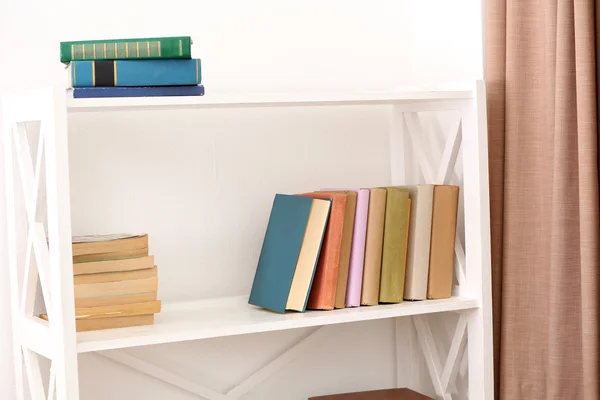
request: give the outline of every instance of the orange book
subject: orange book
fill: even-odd
[[[303,196],[320,199],[330,199],[332,202],[328,221],[310,293],[307,305],[308,309],[332,310],[335,304],[337,283],[338,279],[342,242],[342,235],[344,227],[347,199],[347,195],[342,193],[304,193],[299,196]]]

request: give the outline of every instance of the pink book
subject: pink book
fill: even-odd
[[[366,234],[370,192],[368,189],[345,188],[329,188],[320,190],[325,191],[331,191],[342,190],[353,191],[357,193],[357,200],[353,234],[346,295],[346,307],[360,307],[363,275]]]

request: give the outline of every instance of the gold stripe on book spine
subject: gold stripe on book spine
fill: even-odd
[[[118,54],[117,44],[115,41],[114,46],[114,57],[117,58]]]
[[[179,55],[182,56],[182,40],[179,40]]]
[[[75,45],[71,45],[71,60],[75,60]]]
[[[139,57],[139,42],[136,42],[136,57]]]
[[[114,86],[117,86],[117,62],[116,60],[112,62],[115,64],[113,65],[114,73]]]
[[[107,46],[105,42],[103,46],[103,51],[104,57],[106,60],[107,56]]]
[[[93,44],[93,58],[96,59],[96,44]]]
[[[126,56],[127,59],[129,56],[129,44],[127,41],[125,44]]]
[[[95,61],[92,61],[92,86],[95,86]]]
[[[82,52],[83,60],[87,59],[86,58],[85,49],[85,44],[82,44]]]
[[[161,43],[162,42],[158,41],[158,57],[161,57]]]
[[[147,48],[147,56],[150,57],[150,42],[148,42],[150,41],[146,42]]]

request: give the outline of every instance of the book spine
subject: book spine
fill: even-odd
[[[189,60],[145,60],[85,61],[74,61],[69,66],[72,88],[85,87],[141,87],[197,85],[201,83],[201,64],[199,58]]]
[[[454,253],[458,210],[459,194],[459,187],[450,185],[435,185],[433,195],[433,203],[429,266],[429,272],[427,294],[427,299],[436,299],[449,298],[452,294],[452,290],[454,266]]]
[[[408,233],[410,213],[410,206],[409,191],[406,189],[388,188],[387,191],[385,220],[380,289],[380,302],[385,303],[398,303],[403,302]]]
[[[105,87],[73,88],[73,98],[103,98],[126,97],[158,97],[181,96],[203,96],[205,92],[203,85],[194,85],[190,86],[176,86],[154,87]]]
[[[365,256],[361,298],[361,305],[377,305],[379,301],[379,292],[381,268],[383,242],[386,200],[386,190],[381,188],[374,188],[370,190],[370,195],[366,237],[365,250]]]
[[[433,185],[427,185],[423,184],[410,187],[410,196],[412,200],[412,210],[410,216],[410,227],[406,271],[404,299],[409,300],[426,300],[429,268],[432,217],[433,191]]]
[[[353,236],[346,297],[346,307],[360,307],[362,282],[364,262],[366,235],[370,193],[368,189],[359,189],[357,197],[357,202]]]
[[[107,60],[130,59],[187,59],[191,58],[191,37],[173,37],[171,38],[120,39],[119,40],[77,41],[61,42],[60,47],[60,58],[62,63],[68,63],[73,61],[88,60]]]

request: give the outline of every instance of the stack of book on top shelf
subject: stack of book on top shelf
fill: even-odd
[[[161,302],[157,298],[158,281],[157,268],[154,264],[154,257],[148,254],[148,234],[110,234],[72,237],[76,330],[85,331],[154,324],[154,314],[161,311]]]
[[[374,305],[382,303],[399,303],[405,300],[447,299],[452,296],[454,260],[459,194],[459,186],[422,184],[402,187],[331,189],[293,195],[277,194],[274,200],[249,300],[250,304],[279,312],[290,310],[303,312],[307,309],[323,310]]]
[[[126,97],[183,96],[204,96],[204,88],[201,84],[202,79],[200,59],[192,59],[191,54],[192,39],[188,36],[175,37],[97,40],[60,42],[60,56],[61,62],[68,65],[68,87],[72,89],[73,98]]]

